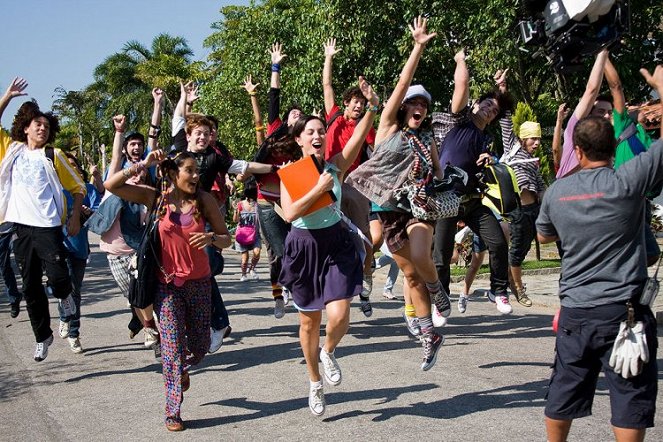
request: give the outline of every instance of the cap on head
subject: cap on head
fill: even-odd
[[[429,92],[421,85],[411,85],[408,89],[402,102],[404,103],[407,101],[417,97],[423,97],[427,101],[429,106],[431,104],[432,98]]]
[[[539,123],[530,121],[525,121],[527,122],[522,123],[520,127],[519,134],[519,138],[523,140],[529,138],[541,138],[541,127]]]

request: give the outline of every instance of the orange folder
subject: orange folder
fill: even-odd
[[[322,166],[313,155],[311,155],[288,165],[278,170],[277,173],[293,201],[296,201],[308,193],[317,183],[322,171]],[[328,206],[336,201],[335,195],[330,191],[323,195],[309,207],[305,213],[307,215]]]

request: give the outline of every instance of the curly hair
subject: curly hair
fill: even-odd
[[[358,100],[362,100],[365,102],[367,101],[366,97],[365,97],[360,88],[355,86],[356,87],[351,87],[347,89],[343,92],[342,98],[344,105],[347,101],[348,104],[352,99],[352,98],[356,98]]]
[[[46,144],[52,143],[60,129],[58,118],[51,112],[42,112],[37,103],[34,99],[22,104],[14,117],[10,133],[12,140],[24,143],[27,142],[27,135],[24,130],[29,127],[34,119],[42,117],[46,118],[49,124],[49,135]]]
[[[497,121],[505,116],[507,111],[512,111],[514,107],[514,101],[512,96],[508,93],[503,93],[496,89],[492,89],[482,94],[476,103],[480,103],[487,99],[495,99],[498,105],[499,111],[493,121]]]
[[[169,184],[174,185],[170,178],[169,172],[179,173],[179,171],[185,161],[189,159],[193,160],[196,164],[196,157],[192,154],[186,151],[183,151],[171,158],[170,157],[161,162],[160,165],[161,173],[164,178],[161,193],[161,198],[158,205],[159,209],[158,215],[159,219],[163,219],[167,211],[167,206],[169,203],[169,199],[170,193],[166,191]],[[201,214],[201,208],[203,206],[200,189],[200,185],[198,185],[193,195],[195,199],[193,211],[193,216],[196,221],[199,221]]]
[[[211,121],[205,116],[201,114],[189,114],[186,118],[186,125],[185,130],[186,134],[190,135],[194,129],[199,126],[206,126],[211,130],[216,128],[213,122]]]

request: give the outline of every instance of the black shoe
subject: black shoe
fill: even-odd
[[[10,314],[11,318],[15,318],[19,315],[20,309],[20,301],[15,303],[10,304]]]

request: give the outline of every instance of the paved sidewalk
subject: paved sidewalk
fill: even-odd
[[[307,410],[308,381],[298,338],[298,318],[291,306],[282,320],[274,319],[265,258],[259,265],[260,281],[239,283],[239,254],[226,250],[226,272],[218,280],[232,319],[233,334],[217,354],[209,355],[193,372],[181,413],[188,429],[182,434],[168,434],[163,424],[164,393],[159,363],[154,360],[152,352],[143,348],[141,335],[129,341],[126,326],[130,316],[108,270],[105,257],[95,245],[84,285],[81,336],[84,354],[72,354],[65,341],[56,336],[47,359],[39,364],[33,361],[34,340],[23,304],[19,318],[10,320],[7,304],[0,306],[0,415],[5,417],[0,424],[1,440],[77,441],[210,440],[335,440],[394,440],[523,441],[545,440],[543,409],[554,348],[551,320],[556,308],[556,274],[524,277],[535,305],[529,309],[514,303],[514,314],[502,317],[485,297],[472,298],[466,314],[459,314],[455,306],[448,326],[441,331],[447,336],[435,367],[426,373],[420,370],[422,347],[408,336],[401,316],[403,300],[389,301],[381,297],[386,268],[376,271],[373,299],[374,315],[365,319],[354,302],[349,332],[336,352],[343,374],[343,383],[337,387],[325,386],[328,412],[318,419]],[[593,416],[575,421],[569,440],[595,441],[613,440],[609,425],[609,401],[603,380],[599,382]],[[659,411],[656,428],[649,430],[647,440],[663,440],[663,417]],[[477,280],[476,288],[486,288],[487,280]],[[658,408],[663,409],[663,395],[659,395]],[[52,328],[57,329],[57,318],[52,319]],[[458,293],[460,284],[454,284],[453,293]],[[57,311],[52,300],[50,313]]]

